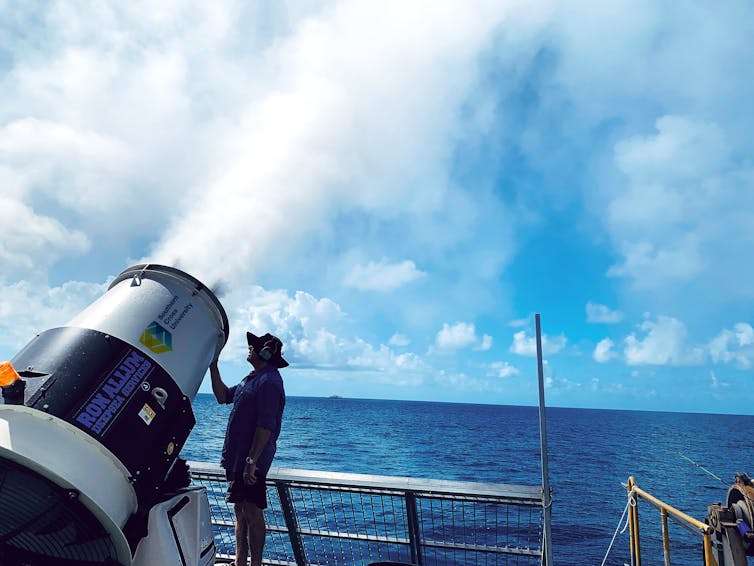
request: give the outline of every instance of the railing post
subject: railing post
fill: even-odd
[[[630,553],[631,566],[640,566],[640,553],[638,541],[638,515],[637,511],[638,501],[638,496],[634,493],[635,481],[632,476],[628,478],[627,488],[629,501],[629,531]]]
[[[665,566],[671,566],[670,555],[670,544],[669,537],[668,522],[667,511],[663,508],[661,511],[662,533],[663,538],[663,542],[664,560]]]
[[[421,550],[421,534],[419,524],[415,493],[407,491],[405,496],[406,502],[406,511],[408,526],[408,531],[410,544],[411,562],[418,566],[423,566],[423,560]]]
[[[535,312],[535,327],[538,373],[540,437],[541,454],[543,522],[543,544],[541,565],[546,566],[553,566],[553,554],[551,542],[552,494],[549,482],[549,471],[547,441],[545,407],[542,344],[540,322],[540,315]]]
[[[297,566],[305,566],[307,562],[304,548],[299,531],[298,525],[288,486],[280,482],[275,482],[275,484],[278,494],[285,523],[296,562]]]
[[[704,556],[704,566],[718,566],[716,561],[712,550],[711,535],[707,533],[704,536],[703,542]]]

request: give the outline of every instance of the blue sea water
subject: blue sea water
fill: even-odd
[[[546,410],[551,485],[553,489],[553,548],[555,564],[601,564],[626,505],[626,492],[622,485],[632,474],[641,488],[701,521],[710,503],[724,500],[737,472],[754,472],[754,448],[749,438],[754,416],[550,408]],[[275,466],[330,471],[457,480],[538,485],[541,481],[538,412],[536,407],[483,405],[398,401],[288,397]],[[188,460],[219,462],[229,406],[218,406],[212,395],[200,394],[193,400],[197,423],[180,455]],[[640,507],[643,565],[663,564],[658,511],[644,503]],[[701,539],[671,523],[671,555],[674,564],[701,564]],[[618,535],[606,565],[629,563],[627,531]],[[725,485],[682,457],[681,453],[725,480]]]

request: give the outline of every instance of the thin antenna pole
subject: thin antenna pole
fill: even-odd
[[[543,500],[544,529],[543,536],[543,547],[542,565],[553,566],[552,557],[551,530],[552,500],[549,482],[549,473],[546,426],[542,348],[540,321],[540,315],[536,312],[535,316],[539,395],[539,421],[540,429],[541,461]]]

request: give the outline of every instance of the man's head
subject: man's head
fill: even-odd
[[[277,368],[283,368],[289,365],[287,361],[282,356],[282,351],[283,345],[280,339],[268,333],[261,336],[257,336],[250,332],[247,332],[247,340],[249,347],[249,355],[247,359],[255,368],[266,364],[270,364]]]

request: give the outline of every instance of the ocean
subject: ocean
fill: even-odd
[[[553,489],[553,551],[555,564],[601,564],[626,505],[626,492],[622,485],[632,475],[640,487],[695,518],[703,521],[709,504],[727,499],[727,485],[732,484],[736,473],[754,471],[754,448],[747,434],[754,425],[753,416],[554,408],[546,409],[551,485]],[[541,481],[538,409],[533,407],[376,400],[288,397],[274,466],[354,473],[403,476],[468,481],[539,485]],[[197,422],[181,454],[184,459],[218,463],[230,407],[218,405],[211,394],[198,394],[193,404]],[[663,564],[659,511],[644,502],[640,506],[643,565]],[[701,564],[701,539],[671,522],[671,556],[674,564]],[[627,531],[618,534],[606,564],[621,566],[629,561]],[[700,465],[724,480],[725,485],[701,469]]]

